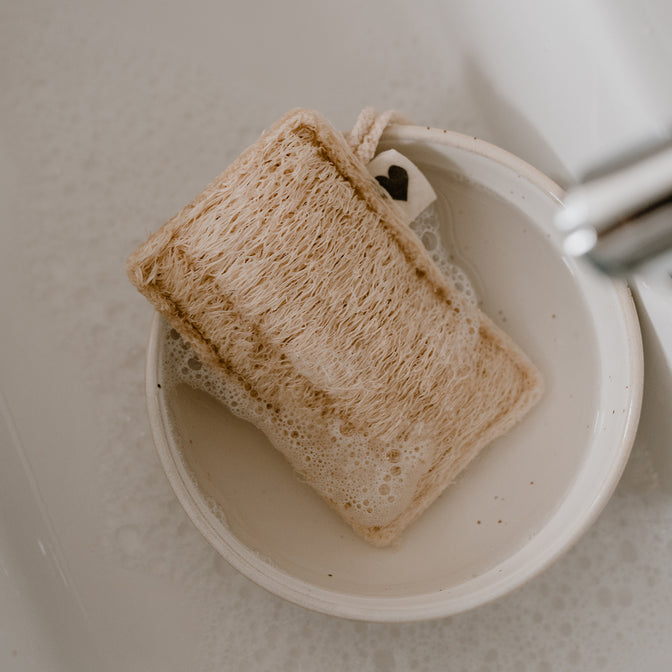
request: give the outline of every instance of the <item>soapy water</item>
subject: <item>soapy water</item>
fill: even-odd
[[[379,469],[371,458],[369,444],[365,437],[344,434],[338,423],[332,421],[328,427],[329,442],[318,445],[307,444],[300,418],[295,418],[286,411],[269,415],[265,404],[257,398],[234,376],[226,376],[199,360],[190,346],[175,329],[165,330],[161,364],[162,386],[169,400],[182,383],[211,395],[237,416],[261,429],[271,442],[287,456],[299,474],[309,473],[311,482],[333,501],[340,503],[354,514],[360,523],[372,527],[397,516],[407,507],[414,490],[408,485],[422,466],[420,446],[411,439],[404,443],[384,446],[388,458],[386,470]],[[450,261],[441,237],[440,221],[436,204],[432,202],[410,225],[446,278],[471,305],[476,305],[477,298],[466,272]],[[179,429],[170,422],[174,439],[184,452],[185,447]],[[349,455],[347,477],[338,479],[333,475],[343,472],[342,455]]]

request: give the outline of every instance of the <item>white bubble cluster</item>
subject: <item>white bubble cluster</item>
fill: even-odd
[[[432,259],[456,290],[460,292],[470,304],[477,305],[478,297],[467,274],[460,266],[451,261],[447,250],[441,239],[440,226],[440,219],[437,212],[435,201],[419,214],[410,226],[422,242]]]
[[[341,502],[345,512],[349,510],[368,525],[376,526],[382,518],[393,516],[403,511],[413,493],[406,483],[421,466],[421,445],[382,445],[387,469],[381,469],[379,460],[374,459],[366,436],[349,432],[347,426],[332,421],[324,425],[324,440],[318,445],[311,444],[300,420],[287,411],[280,413],[261,400],[234,376],[225,376],[219,371],[201,362],[190,346],[175,329],[166,327],[163,340],[162,387],[170,398],[177,386],[183,384],[207,393],[222,403],[236,415],[260,428],[277,448],[288,458],[299,475],[312,484],[318,485],[332,503]],[[180,446],[182,437],[174,430],[174,438]]]

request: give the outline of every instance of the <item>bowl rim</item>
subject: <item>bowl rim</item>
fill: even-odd
[[[208,515],[189,485],[195,485],[165,431],[166,423],[162,389],[158,380],[162,318],[156,311],[152,320],[148,339],[145,369],[145,385],[147,410],[151,432],[160,461],[175,495],[192,522],[219,554],[244,575],[266,590],[295,604],[321,613],[357,620],[376,622],[412,622],[445,617],[470,610],[502,597],[523,585],[544,571],[573,546],[595,521],[614,492],[627,462],[635,438],[642,402],[644,368],[641,333],[632,295],[623,281],[612,280],[613,289],[622,314],[628,348],[630,385],[626,418],[620,444],[598,490],[581,518],[566,529],[565,534],[553,539],[532,567],[524,566],[494,586],[483,586],[464,596],[451,596],[451,589],[441,593],[442,600],[429,592],[424,601],[417,596],[391,597],[356,596],[311,585],[273,566],[244,545],[220,523],[216,530],[212,514]],[[505,150],[475,137],[447,130],[418,126],[396,125],[388,127],[380,141],[387,144],[406,141],[445,145],[480,156],[504,166],[560,204],[564,193],[559,185],[525,161]]]

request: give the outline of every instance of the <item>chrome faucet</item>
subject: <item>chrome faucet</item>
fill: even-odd
[[[602,271],[611,275],[626,275],[639,274],[655,276],[672,287],[672,142],[633,160],[604,168],[567,192],[563,208],[556,217],[556,225],[564,235],[563,243],[566,254],[587,258]]]

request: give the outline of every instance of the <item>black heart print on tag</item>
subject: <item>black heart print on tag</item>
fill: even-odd
[[[408,194],[408,182],[409,180],[407,171],[401,166],[393,165],[388,168],[388,176],[379,175],[375,178],[394,200],[399,200],[406,201]]]

